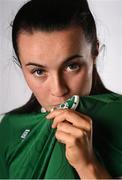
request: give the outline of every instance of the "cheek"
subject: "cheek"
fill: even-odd
[[[43,84],[36,80],[32,78],[31,79],[27,79],[27,82],[29,87],[34,94],[37,95],[41,93],[46,93],[46,88],[44,88]]]
[[[28,81],[28,85],[31,90],[40,103],[44,104],[41,102],[46,98],[44,97],[48,97],[49,94],[48,89],[48,88],[43,85],[43,84],[38,81],[35,82],[35,80],[31,79],[31,81]]]
[[[81,91],[82,95],[88,95],[90,92],[92,85],[92,68],[88,68],[85,72],[82,80],[82,86],[81,84],[82,93]]]
[[[39,90],[46,92],[42,89],[44,89],[43,86],[43,85],[40,81],[39,79],[35,79],[33,76],[28,73],[24,71],[23,72],[24,76],[27,83],[29,87],[34,94],[37,94],[41,91]]]
[[[74,82],[72,90],[73,88],[74,90],[77,94],[84,95],[88,94],[91,88],[92,78],[92,71],[90,69],[86,68],[85,67],[84,71],[81,71],[83,72],[79,74],[75,80],[75,84]]]
[[[84,83],[89,80],[91,76],[91,72],[90,72],[89,68],[85,67],[77,77],[76,81],[78,86],[79,85],[81,84],[81,86],[83,82]]]
[[[32,91],[37,88],[38,88],[37,85],[37,84],[30,74],[27,73],[23,71],[24,76],[27,83],[29,87]]]

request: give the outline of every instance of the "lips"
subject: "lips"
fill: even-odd
[[[64,103],[66,100],[63,101],[59,103],[53,104],[50,106],[59,106],[59,105]]]
[[[51,106],[60,106],[58,105],[62,104],[68,100],[68,99],[72,96],[68,97],[64,100],[60,102],[53,101],[51,102],[55,102],[55,104],[51,104]]]
[[[61,104],[63,104],[61,103],[59,104],[51,105],[52,107],[56,107],[60,105]]]
[[[65,100],[63,101],[59,103],[60,102],[53,104],[50,105],[52,106],[57,106],[65,102],[67,100]],[[55,102],[55,101],[54,100],[54,102]]]
[[[60,106],[58,105],[62,104],[68,100],[71,96],[69,96],[65,98],[65,100],[58,102],[54,101],[56,100],[51,101],[56,103],[54,104],[49,103],[52,104],[49,106],[53,107]]]

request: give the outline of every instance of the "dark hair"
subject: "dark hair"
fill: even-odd
[[[31,33],[35,30],[48,31],[48,32],[52,31],[65,29],[70,27],[71,26],[81,26],[82,29],[85,35],[86,40],[91,43],[92,43],[92,53],[94,54],[96,51],[97,38],[96,31],[96,27],[95,22],[93,16],[90,11],[87,1],[88,0],[32,0],[28,2],[18,11],[18,12],[13,22],[12,35],[13,46],[16,54],[19,59],[19,57],[17,45],[17,40],[18,36],[21,31],[25,31]]]
[[[50,32],[55,30],[58,31],[74,26],[80,26],[82,29],[84,33],[85,37],[88,42],[92,44],[92,54],[96,56],[98,55],[97,44],[97,37],[95,21],[93,16],[89,8],[87,0],[31,0],[21,7],[21,8],[18,12],[13,22],[12,33],[12,40],[14,49],[19,61],[19,54],[17,44],[18,35],[23,31],[25,31],[31,33],[34,31],[38,30]],[[100,92],[104,92],[106,91],[103,85],[97,72],[96,67],[94,67],[93,74],[93,81],[92,85],[91,94],[95,94]],[[34,102],[34,96],[32,95],[33,98],[31,98],[32,102]]]

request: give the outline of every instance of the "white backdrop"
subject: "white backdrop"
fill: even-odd
[[[122,94],[122,51],[122,0],[88,0],[90,5],[91,10],[92,10],[97,23],[98,31],[98,37],[100,41],[101,45],[105,43],[105,48],[101,52],[98,58],[98,70],[105,85],[109,89],[115,92]],[[25,103],[29,99],[31,92],[25,82],[21,71],[13,61],[13,55],[14,55],[12,47],[11,38],[11,30],[10,23],[12,22],[13,18],[16,13],[18,9],[26,0],[0,0],[0,114],[8,111]]]

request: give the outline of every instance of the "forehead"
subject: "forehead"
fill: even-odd
[[[86,40],[83,32],[81,28],[79,27],[74,27],[64,30],[48,32],[40,31],[33,31],[32,33],[26,32],[24,31],[19,34],[18,41],[18,49],[20,58],[28,59],[26,58],[30,57],[28,58],[42,57],[45,59],[49,57],[51,58],[58,57],[58,58],[69,54],[69,56],[72,52],[72,55],[81,51],[89,53],[91,50],[91,46]]]

